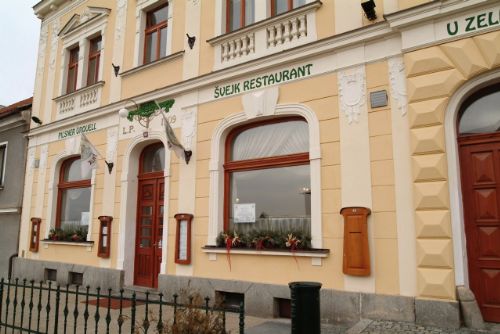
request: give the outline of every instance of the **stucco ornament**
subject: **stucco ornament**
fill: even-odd
[[[49,62],[50,69],[53,70],[56,62],[56,58],[58,42],[58,36],[60,28],[60,23],[59,19],[53,21],[52,28],[50,42],[51,46]]]
[[[338,75],[339,79],[339,89],[341,110],[347,118],[350,125],[353,121],[358,122],[362,107],[365,103],[366,89],[365,72],[363,66],[358,67],[342,71],[340,71]]]
[[[48,29],[47,24],[43,24],[41,28],[39,46],[38,52],[37,71],[37,76],[41,76],[43,73],[45,61],[45,55],[47,43],[48,35]]]
[[[252,119],[261,116],[269,116],[274,114],[278,99],[279,94],[279,90],[277,86],[257,91],[244,95],[242,99],[245,113],[248,119]]]
[[[107,130],[107,139],[106,160],[109,161],[113,161],[117,150],[118,138],[118,128],[116,127],[112,127]]]
[[[389,73],[391,88],[391,94],[393,99],[395,103],[395,107],[400,111],[402,116],[405,116],[407,113],[407,97],[406,82],[405,69],[404,62],[402,57],[395,57],[388,60],[389,68]]]
[[[116,35],[116,39],[117,41],[122,39],[123,31],[125,27],[125,16],[127,5],[127,0],[117,0],[117,12]]]
[[[196,111],[194,110],[190,110],[185,112],[182,114],[182,134],[184,146],[186,150],[191,150],[192,146],[192,142],[196,131]]]
[[[65,150],[67,153],[68,154],[77,154],[79,150],[79,141],[77,144],[77,138],[75,137],[70,137],[65,140]]]

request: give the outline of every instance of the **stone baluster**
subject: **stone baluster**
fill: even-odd
[[[299,17],[299,37],[301,38],[307,36],[307,20],[306,15],[303,15]]]

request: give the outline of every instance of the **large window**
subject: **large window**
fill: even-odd
[[[254,0],[226,0],[226,32],[230,32],[241,28],[253,23],[255,19],[255,11]]]
[[[1,144],[0,145],[0,188],[2,188],[4,187],[5,175],[5,167],[7,151],[7,144],[5,143]]]
[[[98,82],[99,66],[101,52],[102,44],[102,37],[98,36],[90,40],[90,43],[88,62],[87,83],[87,87]]]
[[[167,44],[167,33],[168,11],[168,3],[147,13],[146,20],[144,52],[144,64],[152,62],[166,56]]]
[[[79,52],[79,48],[78,46],[73,48],[69,51],[69,61],[68,65],[66,93],[70,93],[76,90],[78,71]]]
[[[271,0],[271,16],[276,16],[301,6],[305,4],[305,0]]]
[[[271,230],[279,232],[288,232],[294,230],[310,234],[311,229],[311,202],[308,127],[307,123],[301,118],[287,118],[244,126],[232,131],[229,135],[226,143],[225,172],[225,229],[245,233],[254,230]]]
[[[62,164],[58,186],[58,204],[56,222],[56,227],[64,229],[75,229],[80,227],[84,228],[88,226],[90,219],[91,169],[82,169],[80,157],[76,157],[67,160]],[[87,175],[82,175],[83,170],[87,172]]]

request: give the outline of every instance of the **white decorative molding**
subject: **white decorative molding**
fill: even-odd
[[[402,116],[405,116],[407,112],[407,104],[408,106],[407,98],[406,79],[404,62],[402,56],[394,57],[388,59],[389,71],[390,82],[391,94],[392,99],[396,101],[396,107],[400,112]]]
[[[270,17],[270,15],[265,16],[259,21],[244,28],[213,38],[208,41],[215,49],[216,54],[214,67],[217,69],[223,68],[279,52],[312,42],[317,39],[316,26],[316,12],[321,5],[321,2],[315,1],[278,16]],[[225,7],[223,3],[217,2],[216,10],[221,10]],[[256,20],[258,20],[258,16],[265,13],[256,12]],[[222,29],[217,22],[217,33]],[[216,13],[216,17],[226,16],[223,14]]]
[[[210,179],[208,232],[207,245],[215,245],[215,241],[218,234],[223,228],[223,192],[224,187],[223,182],[224,168],[223,170],[224,157],[225,137],[231,129],[240,124],[244,124],[247,120],[247,115],[243,112],[229,116],[222,120],[214,130],[211,141],[209,168]],[[312,246],[315,248],[322,248],[323,240],[322,236],[321,197],[321,162],[320,139],[319,122],[315,113],[305,105],[299,104],[276,105],[274,115],[297,115],[302,117],[307,121],[309,129],[309,151],[311,175],[311,228]]]
[[[365,104],[366,90],[366,78],[364,65],[353,68],[344,70],[338,73],[339,83],[339,93],[341,110],[348,119],[350,125],[353,121],[357,122],[362,110],[362,106]]]
[[[64,118],[85,112],[86,111],[99,107],[101,103],[101,98],[102,88],[105,82],[101,81],[91,86],[85,87],[71,93],[55,98],[54,100],[57,104],[57,112],[56,119]]]
[[[49,66],[51,71],[53,71],[55,66],[56,60],[58,41],[58,36],[60,25],[60,20],[56,19],[52,24],[51,36],[50,43],[51,47],[50,51]]]
[[[278,99],[279,94],[279,90],[278,86],[274,86],[269,88],[262,90],[257,91],[246,94],[242,97],[242,101],[245,113],[248,119],[252,119],[256,117],[263,116],[269,116],[274,114]]]
[[[118,128],[116,127],[112,127],[107,129],[107,144],[106,155],[106,159],[108,162],[112,162],[115,156],[117,151],[118,139]]]
[[[500,69],[497,69],[469,80],[454,93],[450,100],[446,111],[444,124],[445,128],[445,138],[448,173],[448,183],[450,198],[450,209],[455,268],[454,272],[456,285],[462,285],[469,286],[468,275],[468,262],[467,255],[463,205],[459,158],[457,140],[457,122],[460,106],[467,98],[475,92],[480,89],[500,82]]]
[[[192,141],[196,133],[196,111],[194,108],[190,110],[183,112],[181,117],[182,117],[181,129],[182,137],[182,143],[186,150],[191,150],[192,146]]]
[[[78,153],[79,149],[79,144],[80,144],[79,140],[76,139],[80,137],[70,137],[65,140],[65,151],[69,153],[67,154],[74,154]]]
[[[38,51],[37,72],[37,80],[42,80],[41,75],[43,75],[43,72],[45,64],[45,59],[46,49],[48,37],[48,28],[47,24],[43,24],[41,27],[39,45]]]
[[[117,41],[121,41],[125,27],[126,18],[127,0],[117,0],[116,7],[117,12],[116,17],[116,27],[115,31],[116,35],[115,38],[115,42]]]
[[[111,10],[107,8],[95,7],[86,7],[83,11],[81,15],[75,14],[71,18],[64,26],[61,30],[59,34],[64,38],[70,38],[71,35],[82,34],[87,34],[87,31],[84,32],[83,30],[87,30],[93,26],[95,22],[99,20],[108,16]]]

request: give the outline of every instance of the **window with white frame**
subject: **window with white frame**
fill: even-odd
[[[305,4],[306,0],[270,0],[271,4],[271,16],[276,16],[292,10],[301,6]]]
[[[226,0],[226,32],[230,32],[242,28],[255,22],[255,0]]]
[[[0,188],[2,188],[4,187],[5,177],[6,166],[7,150],[7,143],[1,143],[0,146]]]
[[[67,94],[88,86],[92,86],[102,80],[103,48],[105,42],[104,38],[107,21],[110,10],[106,8],[93,7],[89,7],[80,15],[75,14],[65,25],[61,30],[59,34],[61,38],[65,52],[62,67],[66,73],[62,75],[61,86],[61,94]]]
[[[281,232],[298,231],[309,235],[311,231],[311,185],[309,151],[309,134],[307,121],[299,117],[286,117],[255,123],[237,128],[228,135],[226,142],[226,155],[224,167],[225,177],[224,213],[225,219],[224,230],[233,230],[239,233],[247,233],[252,230],[263,230]]]
[[[137,20],[136,25],[135,54],[133,66],[136,67],[152,63],[168,56],[171,54],[172,36],[172,14],[174,2],[162,0],[138,0],[136,7],[136,16]]]

